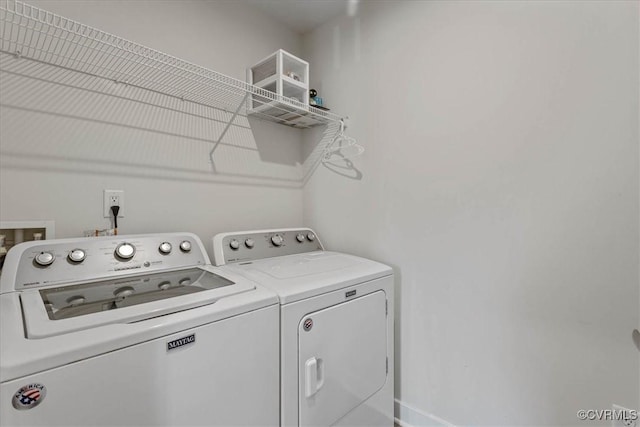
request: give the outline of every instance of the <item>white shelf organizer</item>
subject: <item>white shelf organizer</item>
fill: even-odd
[[[280,49],[248,69],[248,83],[302,104],[308,109],[309,91],[309,63],[285,51]],[[280,109],[288,109],[275,100],[271,102],[255,96],[250,100],[252,111],[269,114],[273,113],[278,114]]]
[[[307,128],[318,125],[339,125],[341,118],[334,114],[241,81],[74,21],[16,0],[0,0],[0,53],[5,57],[12,55],[27,64],[40,63],[54,66],[65,72],[69,71],[94,78],[105,79],[124,84],[158,95],[163,95],[225,111],[225,128],[213,143],[211,156],[238,116],[254,116],[296,128]],[[66,79],[66,85],[83,79]],[[24,65],[25,73],[30,65]]]

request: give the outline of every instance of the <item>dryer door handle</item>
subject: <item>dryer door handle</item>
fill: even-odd
[[[320,358],[312,357],[305,362],[305,397],[309,398],[316,394],[324,385],[324,361]]]

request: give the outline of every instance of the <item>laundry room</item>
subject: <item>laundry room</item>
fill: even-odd
[[[0,425],[258,425],[501,426],[640,426],[640,2],[631,0],[0,0],[0,381]],[[97,397],[68,398],[89,388]],[[123,404],[140,396],[139,405]]]

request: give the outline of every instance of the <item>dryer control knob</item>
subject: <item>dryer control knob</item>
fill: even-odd
[[[168,242],[163,242],[159,245],[159,249],[158,247],[159,252],[165,255],[170,254],[172,250],[172,245]]]
[[[136,250],[134,246],[132,244],[128,243],[125,242],[120,244],[116,247],[115,252],[116,257],[124,260],[128,260],[132,258],[135,254]]]
[[[283,237],[278,234],[276,234],[271,238],[271,242],[272,242],[274,246],[280,246],[282,245],[284,241]]]
[[[307,239],[310,241],[314,241],[316,238],[315,234],[310,232],[310,233],[307,234]]]
[[[305,241],[305,237],[304,234],[300,233],[298,233],[296,237],[296,240],[300,243],[304,242]]]
[[[229,245],[231,249],[235,250],[239,249],[240,245],[240,243],[235,239],[234,239],[230,241]]]
[[[77,248],[69,252],[68,257],[69,261],[73,262],[74,263],[79,263],[85,260],[86,254],[84,250]]]
[[[249,238],[245,240],[245,246],[250,249],[254,247],[255,243],[255,241],[253,239]]]
[[[192,246],[190,241],[185,240],[180,243],[180,247],[181,251],[186,252],[192,251],[191,250]]]
[[[52,253],[48,252],[40,252],[40,253],[36,255],[34,260],[37,265],[45,267],[50,265],[54,262],[55,258],[55,257]]]

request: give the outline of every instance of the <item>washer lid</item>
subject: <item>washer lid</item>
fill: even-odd
[[[285,304],[386,276],[392,275],[392,269],[385,265],[371,260],[341,253],[326,251],[319,251],[309,253],[270,258],[246,263],[230,264],[224,267],[238,272],[262,285],[268,287],[279,295],[281,304]]]
[[[77,284],[25,291],[20,295],[27,338],[42,338],[90,328],[111,323],[131,323],[214,303],[221,298],[253,290],[255,286],[247,282],[236,283],[226,278],[200,268],[166,271]]]

